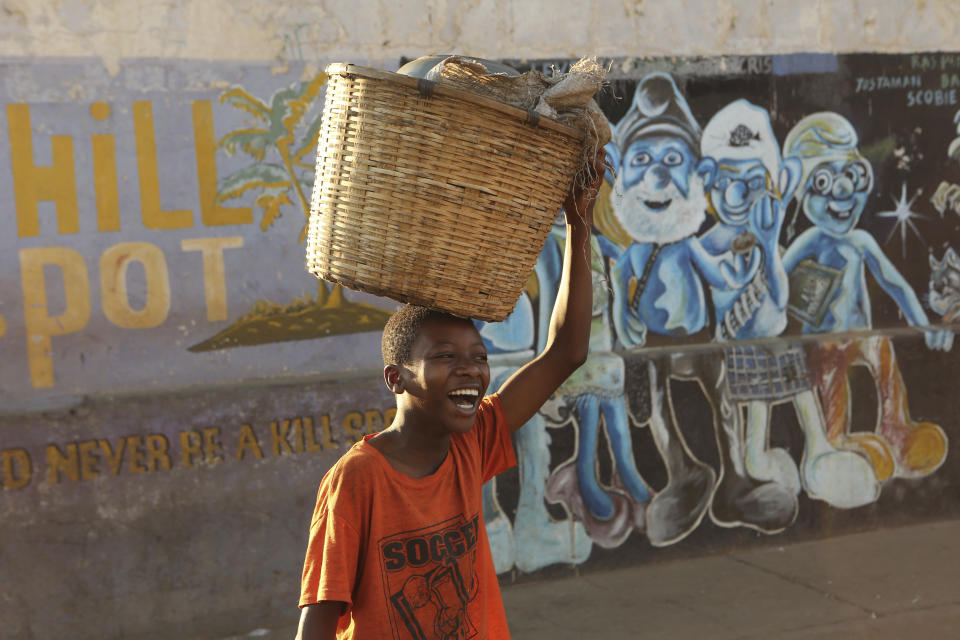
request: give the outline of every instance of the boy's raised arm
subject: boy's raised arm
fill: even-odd
[[[564,204],[567,228],[562,274],[552,315],[546,346],[540,354],[520,369],[504,383],[499,392],[506,419],[511,429],[515,430],[527,422],[566,378],[587,359],[592,312],[591,235],[594,201],[604,174],[604,153],[602,148],[593,160],[595,179],[590,185],[573,185]]]

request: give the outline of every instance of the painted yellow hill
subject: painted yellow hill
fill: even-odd
[[[299,299],[286,306],[278,305],[269,301],[259,300],[252,309],[227,328],[210,338],[188,348],[192,353],[287,341],[307,340],[335,335],[381,330],[392,312],[365,303],[351,302],[345,299],[340,286],[335,286],[331,292],[324,286],[320,286],[318,300]]]

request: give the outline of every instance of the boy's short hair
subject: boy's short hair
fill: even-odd
[[[382,337],[381,348],[384,366],[391,364],[398,365],[411,363],[411,349],[424,324],[435,321],[445,321],[470,322],[468,320],[443,312],[416,305],[407,304],[392,315],[385,325]]]

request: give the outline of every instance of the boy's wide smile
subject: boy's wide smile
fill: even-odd
[[[480,398],[480,389],[476,386],[465,386],[452,390],[447,394],[458,410],[466,414],[474,414],[479,406]]]

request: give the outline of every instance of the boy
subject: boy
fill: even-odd
[[[471,321],[418,307],[405,306],[388,321],[383,337],[384,381],[397,398],[397,414],[390,427],[355,444],[326,475],[321,483],[302,578],[300,640],[344,638],[377,639],[493,639],[510,638],[482,518],[481,486],[484,482],[515,464],[510,434],[530,419],[555,390],[587,358],[592,304],[592,280],[589,259],[593,201],[603,175],[603,151],[594,158],[594,184],[572,188],[564,204],[568,228],[563,273],[552,317],[548,344],[542,353],[511,376],[494,396],[484,397],[490,374],[483,342]]]

